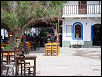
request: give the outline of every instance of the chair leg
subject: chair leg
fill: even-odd
[[[47,57],[48,55],[48,51],[46,51]]]
[[[28,70],[29,71],[28,74],[29,77],[30,73],[30,66]]]

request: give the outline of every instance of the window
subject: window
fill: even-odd
[[[75,38],[81,38],[81,26],[79,25],[75,25]]]
[[[72,30],[73,36],[72,37],[73,39],[82,40],[83,38],[83,25],[79,22],[77,22],[73,24],[73,29]]]
[[[66,35],[67,37],[71,37],[71,25],[66,25]]]

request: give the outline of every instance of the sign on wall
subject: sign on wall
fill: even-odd
[[[71,25],[66,25],[66,36],[71,37]]]

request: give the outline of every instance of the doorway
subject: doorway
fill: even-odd
[[[59,27],[59,39],[60,47],[62,47],[62,27]]]
[[[96,24],[94,25],[93,26],[93,46],[101,46],[101,24]]]

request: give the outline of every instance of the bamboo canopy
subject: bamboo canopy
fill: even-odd
[[[50,18],[38,18],[40,19],[29,18],[27,22],[26,27],[28,26],[35,27],[50,27],[54,26],[53,23],[58,23],[58,19],[59,21],[59,25],[63,24],[62,23],[62,18],[54,17]]]
[[[53,27],[55,25],[52,23],[58,23],[58,19],[59,21],[59,25],[63,24],[62,23],[62,18],[54,17],[50,18],[38,18],[40,19],[29,18],[25,24],[24,28],[25,27]],[[8,30],[6,31],[10,31],[10,29],[5,22],[1,21],[1,28],[4,28]]]

